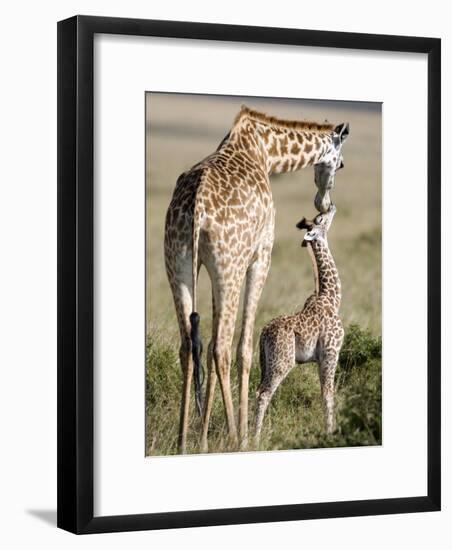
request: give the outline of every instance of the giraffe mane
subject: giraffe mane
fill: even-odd
[[[236,116],[234,122],[234,126],[236,125],[246,118],[265,124],[281,128],[296,130],[305,130],[321,132],[332,131],[336,125],[327,122],[323,123],[313,122],[315,121],[291,120],[287,120],[268,115],[265,113],[252,109],[245,105],[242,105],[240,111]]]

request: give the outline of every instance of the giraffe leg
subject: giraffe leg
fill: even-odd
[[[230,350],[227,350],[225,346],[221,345],[219,347],[214,349],[214,359],[223,399],[228,428],[228,432],[231,445],[235,448],[237,445],[237,430],[235,422],[231,389],[230,384],[230,369],[231,355]]]
[[[178,451],[181,455],[186,453],[187,436],[190,401],[190,394],[193,372],[193,366],[191,354],[191,345],[189,337],[184,336],[182,339],[182,343],[180,349],[180,359],[183,376],[182,399],[181,404],[179,428],[178,443]]]
[[[202,428],[201,447],[201,452],[208,452],[208,432],[211,413],[212,409],[217,377],[213,360],[213,354],[214,336],[212,333],[212,338],[208,345],[207,356],[207,377],[206,392],[204,404]],[[212,288],[212,326],[215,327],[217,320],[215,301],[215,295]]]
[[[254,444],[257,449],[259,445],[263,421],[267,409],[275,392],[281,383],[286,377],[294,365],[293,359],[290,355],[283,352],[279,353],[276,349],[265,364],[265,376],[258,389],[254,423]]]
[[[256,396],[257,397],[254,422],[254,444],[256,448],[259,446],[261,431],[264,417],[269,404],[274,394],[278,387],[295,365],[295,340],[291,331],[283,330],[270,331],[264,327],[260,340],[260,352],[261,382],[258,388]]]
[[[181,341],[179,353],[183,379],[182,392],[178,438],[178,452],[184,454],[186,451],[189,411],[190,405],[190,393],[193,374],[193,364],[192,360],[190,332],[191,330],[189,318],[192,311],[192,283],[189,277],[185,281],[183,276],[177,276],[170,280],[179,328]],[[184,273],[184,269],[180,269],[177,273]]]
[[[209,344],[207,354],[207,381],[206,392],[203,415],[203,423],[201,445],[202,452],[208,452],[208,431],[214,396],[217,377],[213,363],[213,340]]]
[[[254,444],[256,448],[259,446],[260,439],[262,426],[264,417],[272,396],[269,390],[264,390],[258,394],[256,406],[255,418],[254,423]]]
[[[322,404],[324,415],[325,429],[327,434],[331,434],[334,430],[335,426],[334,413],[334,380],[338,357],[338,353],[335,351],[326,352],[319,366],[319,373],[321,389]]]
[[[239,382],[239,429],[240,445],[243,450],[247,447],[248,429],[248,407],[249,385],[249,376],[252,362],[253,346],[253,335],[256,312],[258,304],[267,276],[270,264],[271,256],[271,245],[262,248],[258,257],[248,269],[246,277],[246,287],[244,301],[242,328],[241,334],[237,350],[237,359]]]
[[[235,421],[230,381],[231,349],[240,294],[241,282],[241,277],[236,277],[233,281],[233,285],[214,285],[216,310],[217,314],[214,320],[213,335],[214,333],[213,346],[213,357],[222,394],[229,434],[230,442],[233,447],[237,447],[237,430]]]

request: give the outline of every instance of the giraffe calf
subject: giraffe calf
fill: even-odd
[[[275,391],[295,365],[316,361],[319,367],[319,374],[326,432],[330,434],[334,429],[334,377],[344,333],[339,314],[341,295],[341,285],[338,272],[332,255],[328,247],[327,234],[337,208],[332,204],[326,213],[317,215],[312,222],[303,218],[297,225],[298,229],[307,229],[301,246],[307,247],[313,264],[316,290],[307,300],[302,310],[292,315],[286,315],[275,318],[263,328],[260,338],[260,352],[261,382],[258,388],[254,428],[255,444],[259,444],[264,415]]]

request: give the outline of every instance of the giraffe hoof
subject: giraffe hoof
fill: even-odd
[[[239,442],[237,436],[230,435],[228,439],[228,446],[230,450],[231,451],[235,451],[239,450]]]
[[[245,437],[241,439],[239,449],[241,451],[246,451],[248,448],[248,437]]]

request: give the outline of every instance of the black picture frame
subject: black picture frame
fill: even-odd
[[[377,35],[290,29],[98,17],[76,16],[58,23],[58,520],[58,527],[79,534],[263,522],[432,511],[440,510],[441,502],[440,393],[441,251],[440,190],[441,40],[433,38]],[[93,267],[93,41],[95,33],[227,41],[399,52],[420,52],[428,55],[428,363],[428,493],[417,497],[302,504],[97,517],[93,513]]]

